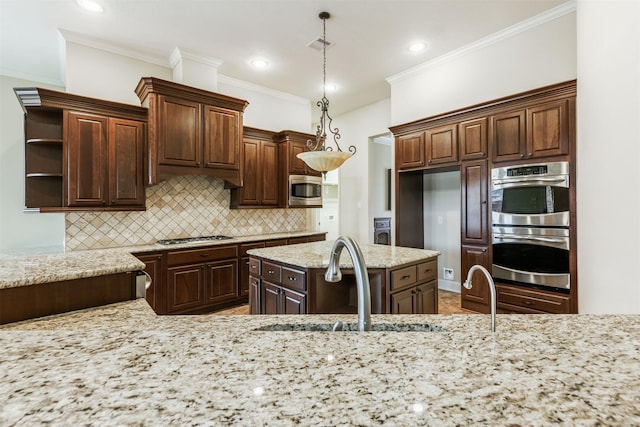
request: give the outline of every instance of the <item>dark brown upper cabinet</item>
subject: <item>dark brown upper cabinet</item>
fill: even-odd
[[[397,137],[395,142],[396,170],[420,168],[425,166],[424,143],[424,132],[419,132]]]
[[[475,160],[487,158],[488,154],[487,147],[487,117],[465,121],[459,124],[459,136],[460,158],[461,161]]]
[[[287,183],[289,175],[305,175],[320,176],[321,172],[315,170],[306,165],[306,163],[297,157],[297,154],[308,151],[307,144],[309,140],[315,141],[315,135],[289,130],[285,130],[276,134],[274,138],[280,145],[280,155],[282,167],[281,171],[283,175],[287,175]]]
[[[493,150],[493,162],[502,162],[545,157],[566,155],[569,150],[570,127],[568,118],[570,105],[576,99],[563,99],[523,109],[502,113],[491,117],[491,138]]]
[[[15,91],[25,112],[25,207],[38,208],[42,211],[89,210],[145,210],[144,161],[147,110],[144,108],[38,88],[16,88]]]
[[[244,175],[243,187],[231,189],[231,208],[248,207],[266,207],[273,208],[278,206],[280,189],[279,174],[279,144],[273,140],[274,132],[245,127],[243,140],[244,148],[243,153]]]
[[[232,187],[238,187],[243,185],[242,142],[243,114],[247,101],[208,91],[151,77],[146,77],[141,79],[136,89],[136,93],[144,106],[149,108],[149,131],[148,150],[149,160],[148,183],[154,184],[174,176],[187,175],[202,175],[213,176],[223,179]]]

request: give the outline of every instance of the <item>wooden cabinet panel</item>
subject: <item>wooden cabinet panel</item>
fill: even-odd
[[[108,126],[108,117],[91,115],[75,112],[68,112],[67,117],[66,139],[67,141],[65,159],[67,163],[67,174],[66,178],[67,186],[67,205],[73,207],[106,205],[108,196],[108,181],[107,177],[108,165],[108,142],[107,138]]]
[[[276,283],[281,283],[281,266],[279,265],[264,261],[262,263],[262,277],[267,280]]]
[[[260,140],[244,138],[244,151],[243,155],[244,163],[244,174],[243,187],[236,191],[240,191],[240,200],[238,204],[245,205],[259,205],[261,201],[260,192],[260,187],[262,184],[262,179],[259,168],[260,162],[260,155],[259,153],[261,144]]]
[[[151,285],[146,291],[146,299],[150,306],[156,313],[161,314],[164,312],[164,304],[162,304],[162,291],[164,287],[162,259],[163,257],[162,253],[155,253],[153,254],[149,254],[137,255],[137,258],[145,264],[144,271],[151,277]]]
[[[204,123],[203,145],[204,153],[204,168],[229,169],[239,169],[239,143],[242,132],[241,127],[240,112],[209,105],[203,105]]]
[[[238,256],[238,249],[237,245],[230,245],[226,246],[218,246],[199,249],[187,249],[168,252],[167,257],[167,264],[171,266],[183,264],[192,264],[234,258]]]
[[[145,124],[137,121],[114,118],[110,118],[108,137],[109,155],[108,159],[109,165],[109,204],[114,205],[145,205],[144,165],[145,139]]]
[[[531,289],[515,286],[511,286],[497,283],[496,288],[497,308],[510,312],[529,313],[569,313],[569,295],[564,294],[547,292],[540,290]]]
[[[160,115],[162,119],[158,121],[158,163],[164,165],[200,167],[202,161],[201,124],[201,103],[160,95],[158,97]]]
[[[461,161],[482,159],[487,157],[488,153],[487,146],[487,118],[481,118],[463,122],[459,124],[459,134],[460,156]]]
[[[417,276],[417,269],[415,265],[408,267],[404,268],[391,272],[391,277],[390,290],[394,291],[415,284]]]
[[[261,183],[261,201],[262,205],[277,206],[279,202],[280,183],[278,177],[278,161],[279,163],[278,147],[276,143],[263,141],[261,148],[261,158],[260,165],[262,173],[260,177]]]
[[[416,288],[414,314],[431,314],[438,313],[437,283],[436,279],[431,281],[417,286]]]
[[[306,280],[305,273],[301,271],[296,270],[286,267],[282,267],[282,284],[290,289],[302,291],[306,291]]]
[[[281,287],[272,283],[263,280],[261,285],[260,300],[261,314],[281,314],[280,307],[280,295]]]
[[[461,171],[461,239],[463,243],[480,244],[488,244],[489,237],[488,210],[488,173],[486,160],[462,163]]]
[[[494,162],[519,160],[525,157],[526,147],[525,117],[526,118],[524,109],[516,111],[499,114],[491,117],[491,129],[492,157]]]
[[[437,260],[427,262],[417,265],[417,282],[429,281],[437,279]]]
[[[289,175],[303,175],[307,174],[308,170],[307,166],[297,155],[306,151],[307,151],[306,144],[296,142],[292,142],[290,147],[288,159],[289,163]]]
[[[421,133],[400,136],[396,138],[395,148],[396,164],[396,170],[410,169],[424,167],[425,165],[425,155],[424,132],[419,132]]]
[[[428,166],[446,163],[454,163],[458,161],[458,149],[457,124],[453,124],[429,129],[425,131],[426,159]]]
[[[238,263],[236,259],[207,264],[206,269],[206,287],[205,292],[206,298],[206,302],[211,303],[219,303],[236,299],[238,295]]]
[[[415,291],[414,289],[407,289],[390,295],[391,309],[391,314],[412,314],[414,305]]]
[[[488,313],[490,309],[489,305],[490,297],[489,285],[484,275],[480,271],[475,271],[472,277],[472,289],[466,289],[463,285],[461,288],[461,295],[462,307],[472,310]],[[461,250],[461,260],[462,276],[465,280],[469,270],[473,265],[478,264],[483,266],[489,271],[491,271],[488,246],[472,246],[462,245]]]
[[[283,288],[282,287],[281,302],[281,314],[306,314],[306,295],[299,293]]]
[[[167,311],[172,312],[194,308],[198,308],[205,303],[205,272],[202,265],[196,265],[194,266],[176,267],[168,269],[167,281],[169,294],[167,300],[168,304]]]
[[[260,314],[258,308],[261,307],[260,292],[261,294],[261,283],[260,278],[252,275],[248,277],[249,297],[249,302],[250,314]]]
[[[563,155],[568,153],[569,140],[568,117],[568,99],[545,104],[527,109],[527,157],[538,157]]]

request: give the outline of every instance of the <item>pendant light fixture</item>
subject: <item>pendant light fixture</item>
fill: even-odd
[[[348,152],[343,152],[339,146],[338,141],[341,137],[338,128],[332,128],[332,119],[328,111],[329,105],[329,101],[326,96],[326,48],[328,43],[326,37],[326,20],[330,18],[329,12],[320,12],[319,17],[323,22],[323,37],[321,42],[323,46],[323,98],[315,104],[321,109],[321,115],[319,123],[317,126],[315,141],[311,139],[307,141],[307,148],[310,150],[298,154],[297,157],[304,161],[310,168],[322,172],[325,177],[327,171],[334,170],[338,168],[349,158],[356,152],[356,147],[352,145],[348,148]],[[327,131],[332,135],[336,150],[332,147],[327,145]]]

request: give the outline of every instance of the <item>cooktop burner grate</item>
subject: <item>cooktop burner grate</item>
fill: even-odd
[[[213,235],[211,236],[188,237],[184,238],[162,239],[157,241],[158,244],[167,245],[179,244],[183,243],[196,242],[216,240],[226,240],[234,238],[230,236],[220,235]]]

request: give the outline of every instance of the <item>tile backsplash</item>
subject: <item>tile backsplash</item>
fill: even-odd
[[[224,180],[202,176],[182,176],[173,178],[146,189],[146,211],[120,212],[70,212],[65,215],[65,246],[67,250],[95,249],[153,243],[159,239],[220,234],[236,236],[302,231],[307,230],[306,209],[229,209],[230,191],[224,188]]]

